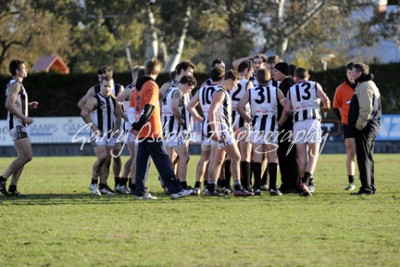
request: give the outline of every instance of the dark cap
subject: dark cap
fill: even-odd
[[[290,71],[290,67],[289,67],[288,63],[284,62],[280,62],[278,63],[273,67],[278,70],[287,76],[289,76]]]

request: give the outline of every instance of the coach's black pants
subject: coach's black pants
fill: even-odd
[[[136,172],[136,185],[135,196],[142,196],[146,191],[145,182],[145,178],[147,170],[147,166],[150,155],[159,174],[165,185],[168,189],[171,194],[177,193],[183,190],[182,186],[180,184],[177,180],[173,170],[170,163],[169,157],[165,148],[161,140],[153,139],[140,139],[138,146]]]
[[[356,147],[357,162],[360,176],[361,186],[360,191],[364,191],[370,193],[374,193],[376,189],[374,181],[374,166],[373,153],[375,141],[379,129],[379,125],[373,123],[369,123],[362,131],[354,130],[355,137]]]
[[[296,148],[294,144],[292,143],[293,139],[289,137],[292,132],[292,128],[287,128],[278,130],[280,132],[278,140],[279,140],[279,146],[277,151],[279,163],[279,167],[281,175],[281,179],[282,183],[281,187],[282,191],[289,190],[293,190],[297,188],[297,184],[299,177],[299,173],[297,157]]]

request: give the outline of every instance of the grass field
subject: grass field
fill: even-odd
[[[163,195],[152,166],[148,188],[160,198],[154,201],[138,201],[129,196],[89,196],[90,169],[95,157],[64,157],[34,158],[25,169],[18,189],[27,196],[22,199],[10,199],[0,196],[0,266],[400,266],[400,191],[398,170],[400,155],[387,155],[377,154],[375,160],[377,194],[372,196],[351,196],[344,190],[347,180],[345,173],[344,155],[322,155],[315,174],[317,191],[311,199],[293,195],[285,195],[281,197],[272,197],[266,194],[260,197],[218,199],[193,196],[174,201]],[[191,156],[188,181],[192,186],[194,181],[194,171],[199,157]],[[13,158],[0,158],[0,171],[4,170]]]

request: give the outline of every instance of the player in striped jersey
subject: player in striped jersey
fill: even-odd
[[[213,60],[211,64],[211,70],[216,67],[222,67],[223,70],[225,70],[225,64],[223,60],[219,58],[217,58]],[[203,86],[212,84],[214,82],[211,76],[210,78],[206,79],[201,85],[202,88]]]
[[[162,108],[163,103],[162,103],[165,95],[168,90],[172,87],[178,87],[180,79],[184,76],[193,76],[193,73],[196,67],[194,64],[188,61],[181,61],[175,68],[175,81],[172,83],[164,84],[160,89],[160,95],[159,93],[160,101],[160,105]],[[171,162],[173,162],[173,168],[179,180],[179,178],[177,170],[177,166],[179,159],[176,153],[172,148],[166,147],[168,151],[168,153],[171,157]],[[164,121],[162,121],[162,123],[164,126]],[[160,182],[163,180],[159,178]],[[163,120],[164,116],[162,116],[162,120]]]
[[[307,185],[315,169],[318,158],[322,132],[320,121],[321,121],[320,106],[321,100],[323,105],[321,109],[325,112],[330,109],[330,101],[329,99],[322,89],[321,85],[314,81],[309,81],[309,74],[307,69],[303,68],[297,68],[295,73],[298,83],[290,87],[287,97],[288,99],[284,110],[288,113],[293,109],[293,143],[295,143],[299,165],[299,171],[301,179],[301,183],[300,187],[303,191],[304,196],[312,195]]]
[[[89,188],[92,194],[100,195],[101,194],[113,195],[114,191],[109,188],[107,184],[107,180],[109,171],[109,167],[111,160],[111,150],[115,147],[116,139],[120,134],[120,126],[122,114],[120,106],[112,96],[111,90],[114,86],[114,80],[110,77],[106,76],[101,81],[101,90],[92,97],[90,97],[82,109],[81,114],[83,119],[91,128],[93,132],[91,139],[94,151],[96,155],[97,159],[93,166],[92,175],[92,181]],[[99,187],[97,186],[98,178],[100,175],[100,183]]]
[[[238,104],[237,109],[240,114],[247,122],[251,122],[251,129],[250,140],[253,146],[253,160],[252,169],[254,173],[255,189],[255,195],[261,195],[261,187],[262,161],[266,154],[268,162],[268,171],[270,176],[269,191],[271,195],[276,196],[283,195],[276,187],[278,159],[277,159],[278,127],[286,120],[286,116],[282,115],[278,123],[278,104],[284,106],[285,98],[281,90],[269,83],[271,76],[269,71],[265,69],[259,69],[257,73],[258,86],[250,89],[242,98]],[[251,112],[251,116],[247,113],[245,106],[250,102]]]
[[[87,92],[80,100],[78,103],[78,107],[82,110],[83,106],[88,100],[91,97],[95,95],[100,92],[101,87],[99,83],[91,87]],[[120,156],[116,156],[118,157],[113,157],[113,170],[115,182],[115,187],[120,183],[120,174],[122,166],[122,162]],[[99,81],[100,82],[102,78],[108,76],[112,78],[113,76],[113,71],[112,67],[108,66],[103,66],[98,69],[97,74]],[[114,99],[125,89],[120,83],[115,83],[111,91],[111,94]],[[119,142],[114,146],[112,153],[115,155],[120,155],[121,143]]]
[[[124,166],[120,183],[116,186],[115,191],[124,194],[130,193],[132,188],[134,191],[135,179],[136,165],[137,143],[136,137],[131,132],[131,124],[136,122],[137,115],[135,109],[130,106],[130,98],[135,87],[137,79],[144,76],[144,66],[135,66],[132,70],[132,83],[126,86],[121,94],[117,96],[117,101],[122,103],[123,111],[125,115],[124,117],[129,120],[124,119],[123,126],[124,136],[127,135],[126,140],[130,156],[126,162]],[[129,187],[125,186],[128,182]]]
[[[211,82],[208,86],[207,84],[201,87],[195,94],[187,106],[187,110],[189,111],[193,118],[201,122],[202,122],[201,151],[201,156],[196,169],[196,180],[193,192],[196,195],[200,195],[201,189],[201,181],[204,180],[204,177],[207,172],[207,167],[209,162],[211,141],[211,130],[208,118],[208,114],[212,98],[212,95],[218,86],[218,84],[223,78],[226,70],[222,67],[214,67],[211,71]],[[196,106],[200,105],[202,116],[196,111]]]
[[[252,78],[251,76],[251,81],[253,82],[254,86],[257,86],[258,84],[256,77],[256,75],[255,75],[260,68],[266,68],[266,64],[267,60],[266,56],[263,54],[256,54],[258,55],[240,58],[233,61],[232,64],[235,70],[238,70],[238,67],[242,61],[249,60],[253,63],[254,71]]]
[[[0,177],[0,192],[6,196],[20,197],[22,196],[17,189],[17,184],[24,167],[32,158],[32,150],[29,132],[29,126],[33,121],[28,115],[28,108],[36,109],[38,105],[37,101],[28,102],[28,96],[24,87],[22,84],[23,79],[27,77],[28,71],[23,60],[13,59],[9,65],[9,70],[12,76],[12,80],[7,85],[5,107],[7,110],[7,121],[9,134],[17,152],[18,156],[9,166]],[[6,181],[12,174],[12,176],[8,192],[6,188]]]
[[[231,171],[234,182],[234,196],[249,196],[252,194],[242,188],[240,178],[240,168],[239,164],[241,157],[234,135],[231,114],[231,101],[229,91],[236,87],[238,82],[238,77],[234,70],[226,72],[223,82],[222,80],[214,93],[213,92],[209,113],[209,120],[211,128],[213,142],[211,145],[210,163],[210,168],[207,187],[205,191],[205,196],[226,196],[215,191],[215,185],[220,172],[221,167],[225,158],[226,152],[231,158]]]
[[[184,189],[188,189],[186,178],[187,180],[187,165],[190,158],[188,151],[188,142],[193,129],[193,124],[191,116],[186,108],[190,100],[191,91],[197,84],[196,79],[191,76],[185,76],[181,78],[178,88],[172,87],[167,91],[163,100],[163,117],[164,115],[163,123],[163,135],[165,139],[165,143],[169,151],[175,151],[179,159],[177,172],[178,172],[179,181]],[[170,159],[172,160],[172,155],[170,154]],[[173,163],[171,160],[171,166]]]
[[[171,80],[168,82],[163,84],[160,89],[160,99],[163,99],[167,90],[172,86],[173,86],[177,87],[181,78],[184,76],[193,76],[193,73],[196,67],[192,62],[188,61],[181,61],[175,68],[175,76],[173,81]]]
[[[246,190],[251,191],[252,189],[250,182],[251,172],[251,145],[248,138],[249,130],[249,125],[237,111],[237,105],[242,98],[246,95],[249,89],[253,87],[253,83],[250,79],[253,75],[253,68],[252,64],[249,60],[245,60],[240,63],[238,67],[239,75],[239,81],[237,85],[234,89],[230,91],[230,94],[232,102],[232,112],[233,128],[237,130],[236,138],[237,136],[238,145],[241,156],[240,169],[241,167],[241,178],[243,186]],[[246,105],[244,108],[247,115],[251,114],[250,113],[250,106]],[[227,168],[230,166],[231,162],[229,155],[225,162]],[[229,185],[229,181],[226,181],[228,187]]]

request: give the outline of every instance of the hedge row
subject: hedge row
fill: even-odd
[[[51,117],[64,116],[79,116],[80,112],[76,104],[92,85],[97,84],[97,76],[90,74],[76,74],[64,75],[52,73],[40,73],[36,74],[30,74],[24,81],[24,85],[28,92],[30,100],[35,100],[39,102],[39,106],[37,110],[30,112],[31,116],[42,117],[53,116]],[[400,113],[400,83],[397,75],[400,73],[400,63],[384,65],[371,65],[371,73],[374,74],[376,83],[380,89],[383,96],[383,107],[384,113],[389,114]],[[330,99],[333,99],[335,88],[345,79],[345,68],[332,69],[325,72],[311,73],[311,80],[315,80],[322,84]],[[0,76],[0,87],[3,91],[0,95],[0,119],[6,118],[6,112],[4,107],[5,96],[4,94],[7,82],[11,78],[8,76]],[[131,80],[130,73],[114,73],[115,81],[125,85],[129,84]],[[160,74],[157,81],[160,85],[169,79],[168,74]],[[208,77],[208,74],[202,73],[198,73],[194,75],[200,83]]]

